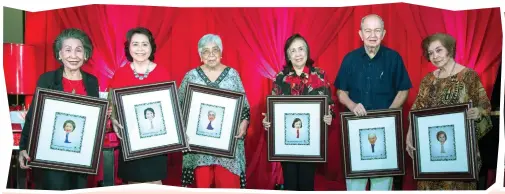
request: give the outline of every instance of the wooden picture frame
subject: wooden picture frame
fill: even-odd
[[[301,95],[297,96],[273,95],[269,95],[267,99],[268,121],[272,122],[268,134],[268,161],[310,162],[315,163],[323,163],[327,161],[327,149],[328,135],[327,126],[323,119],[324,115],[328,114],[328,96],[318,95]]]
[[[472,120],[467,119],[467,110],[472,107],[472,103],[463,103],[452,105],[410,111],[410,122],[412,129],[413,146],[415,146],[413,167],[415,180],[444,180],[467,181],[475,181],[478,179],[477,158],[477,143],[474,124]]]
[[[186,92],[184,108],[184,113],[186,132],[189,138],[189,145],[191,152],[198,153],[207,154],[220,157],[229,158],[235,158],[236,149],[238,140],[234,137],[238,134],[241,121],[242,110],[244,105],[245,97],[244,93],[207,86],[193,83],[189,83],[186,88]]]
[[[356,116],[351,112],[343,112],[340,114],[341,118],[342,140],[342,153],[345,178],[387,177],[392,176],[405,175],[404,153],[403,128],[402,123],[402,109],[385,109],[379,110],[367,111],[367,116]]]
[[[31,126],[27,151],[31,160],[27,161],[27,165],[31,167],[95,175],[97,174],[104,136],[106,120],[106,112],[109,104],[107,100],[92,97],[73,94],[42,88],[37,88],[34,98]]]
[[[188,144],[182,119],[177,88],[175,81],[170,81],[136,86],[112,89],[112,94],[113,100],[116,107],[118,121],[124,128],[119,131],[120,136],[122,137],[121,144],[123,159],[128,161],[160,155],[187,150]]]

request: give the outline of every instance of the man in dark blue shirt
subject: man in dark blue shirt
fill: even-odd
[[[334,85],[337,89],[337,93],[340,103],[346,106],[348,110],[359,116],[365,116],[369,110],[400,108],[408,97],[408,91],[412,86],[402,59],[398,52],[384,46],[381,42],[386,32],[383,21],[378,15],[372,14],[362,18],[359,34],[365,45],[347,54],[343,60]],[[392,190],[393,177],[381,177],[379,178],[370,178],[371,182],[371,190]],[[366,190],[368,178],[348,179],[346,181],[347,190]]]

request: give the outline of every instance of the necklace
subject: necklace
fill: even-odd
[[[132,64],[132,70],[133,68],[135,78],[140,79],[138,80],[142,80],[146,78],[147,78],[150,72],[149,69],[150,64],[151,66],[151,62],[149,62],[148,66],[145,73],[143,74],[145,75],[140,76],[136,70],[134,64]]]
[[[430,88],[430,92],[429,95],[432,100],[430,101],[433,103],[439,102],[439,100],[436,100],[437,96],[437,86],[436,86],[440,78],[441,70],[443,69],[440,69],[438,74],[433,82],[433,83]],[[456,62],[454,62],[454,64],[447,78],[451,77],[451,75],[452,75],[456,65]]]
[[[68,75],[67,75],[65,71],[64,70],[64,74],[68,80],[68,81],[70,84],[72,88],[72,89],[71,93],[73,94],[77,93],[76,92],[74,85],[71,80],[70,80]]]
[[[455,68],[456,64],[456,62],[454,62],[454,64],[451,70],[451,71],[448,76],[449,78],[451,76]],[[440,78],[441,70],[439,70],[438,77],[436,78]]]

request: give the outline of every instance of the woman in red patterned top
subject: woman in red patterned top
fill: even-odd
[[[325,72],[321,69],[313,66],[314,62],[310,57],[310,51],[306,41],[300,34],[295,34],[286,40],[284,49],[286,64],[282,72],[278,73],[274,82],[272,94],[275,95],[327,95],[330,106],[330,114],[323,117],[323,121],[328,125],[331,124],[333,116],[332,107],[334,103],[331,99],[331,92],[330,85],[325,76]],[[315,164],[311,163],[285,162],[281,162],[284,180],[284,188],[287,190],[310,191],[314,191]],[[270,127],[271,123],[267,121],[265,116],[263,120],[263,124],[266,130]]]
[[[81,70],[81,67],[89,60],[92,55],[93,48],[89,36],[80,30],[72,28],[62,31],[53,43],[53,48],[54,56],[62,66],[58,69],[54,71],[50,71],[45,73],[40,76],[37,82],[37,87],[67,92],[70,93],[95,97],[99,97],[98,81],[96,77]],[[87,188],[87,175],[85,174],[37,168],[33,171],[41,180],[35,180],[37,189],[50,190],[66,190]],[[28,145],[29,136],[33,111],[33,106],[31,106],[26,116],[25,123],[22,132],[22,136],[20,140],[20,145],[19,164],[22,169],[28,169],[29,167],[25,165],[25,160],[30,160],[26,150]]]
[[[152,33],[146,28],[139,27],[132,29],[127,32],[124,52],[129,63],[116,70],[109,87],[110,89],[149,84],[170,81],[168,70],[164,67],[153,62],[156,49],[156,44]],[[162,184],[161,180],[167,178],[167,165],[168,155],[161,155],[130,161],[124,161],[122,154],[119,154],[118,167],[118,177],[128,184],[137,183],[147,183]],[[111,114],[112,118],[113,128],[119,138],[118,129],[122,127],[115,118],[116,114]]]

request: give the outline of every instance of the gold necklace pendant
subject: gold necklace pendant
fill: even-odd
[[[67,78],[69,83],[70,83],[71,87],[73,88],[71,93],[74,94],[76,93],[74,86],[68,75],[67,75],[65,71],[63,71],[64,75],[64,77],[66,77]]]

